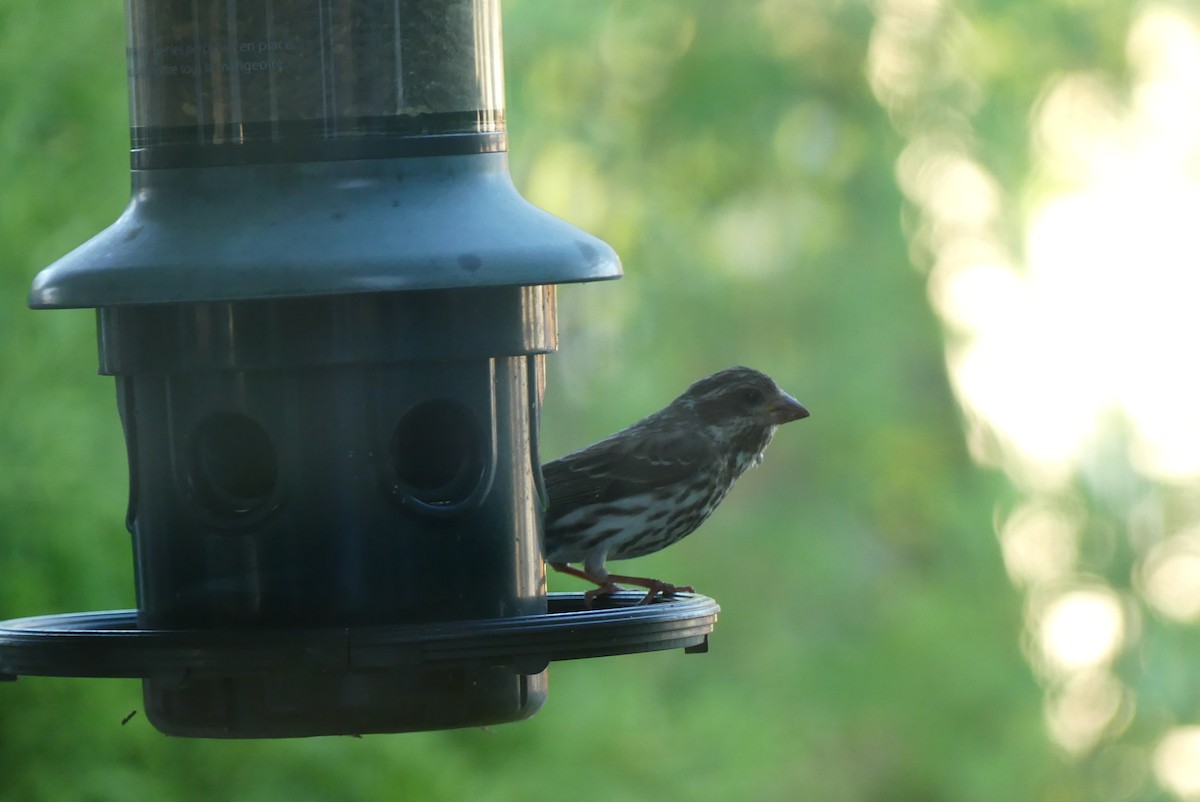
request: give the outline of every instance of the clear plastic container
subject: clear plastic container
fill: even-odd
[[[497,0],[343,0],[333,4],[316,0],[127,0],[131,125],[135,167],[170,166],[177,162],[247,162],[360,157],[413,148],[413,141],[454,136],[456,153],[503,150],[504,104],[499,8]]]

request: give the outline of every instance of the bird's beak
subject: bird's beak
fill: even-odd
[[[791,396],[786,393],[781,392],[778,397],[769,404],[767,410],[770,422],[774,425],[779,425],[784,423],[809,417],[810,413],[807,408]]]

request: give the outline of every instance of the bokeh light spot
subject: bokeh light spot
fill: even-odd
[[[1048,668],[1066,674],[1082,670],[1101,667],[1111,662],[1123,644],[1126,631],[1125,617],[1121,602],[1111,589],[1097,586],[1070,590],[1055,597],[1043,607],[1036,623],[1036,632],[1040,649]]]
[[[1155,776],[1162,786],[1180,798],[1186,800],[1200,800],[1200,726],[1194,726],[1176,727],[1168,731],[1159,742],[1153,756],[1153,767]]]

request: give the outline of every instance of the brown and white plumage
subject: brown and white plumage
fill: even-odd
[[[746,469],[760,461],[779,424],[809,416],[806,409],[765,374],[745,367],[733,367],[699,380],[665,408],[592,445],[544,465],[543,473],[549,498],[544,530],[545,557],[552,567],[596,583],[589,599],[618,590],[618,581],[647,587],[646,602],[659,593],[666,595],[689,589],[650,579],[609,574],[606,560],[632,558],[655,552],[687,536],[706,520]],[[572,568],[568,563],[582,563],[582,569]]]

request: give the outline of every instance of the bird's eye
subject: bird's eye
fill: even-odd
[[[744,388],[738,392],[738,397],[740,401],[749,406],[761,404],[765,398],[762,392],[754,388]]]

